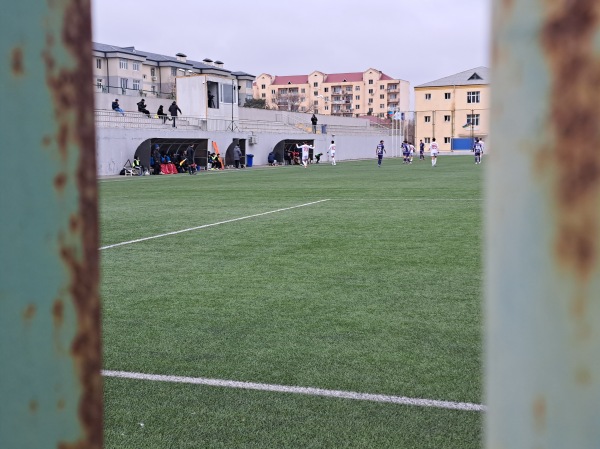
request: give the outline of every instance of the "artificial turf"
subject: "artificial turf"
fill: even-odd
[[[102,250],[102,276],[104,368],[114,370],[268,383],[482,404],[482,284],[481,250],[483,166],[474,166],[471,157],[441,157],[435,169],[427,161],[404,165],[398,159],[385,159],[380,169],[373,160],[297,167],[257,168],[185,175],[120,178],[100,182],[101,246],[247,217],[323,200],[327,201]],[[483,413],[221,388],[105,378],[105,444],[107,448],[318,447],[462,448],[481,447]]]

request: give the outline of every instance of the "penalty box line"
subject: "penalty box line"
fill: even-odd
[[[483,405],[470,403],[445,401],[376,394],[361,393],[348,391],[330,390],[317,388],[258,383],[195,377],[188,377],[150,374],[120,371],[102,370],[102,375],[107,377],[151,381],[200,385],[241,389],[298,394],[345,399],[397,404],[465,411],[472,411],[483,412],[487,411],[487,407]]]
[[[143,238],[137,239],[100,247],[99,250],[103,250],[145,241],[188,232],[201,229],[243,220],[262,216],[308,206],[313,205],[327,201],[330,199],[324,199],[289,207],[265,212],[218,222],[194,227],[162,234]]]

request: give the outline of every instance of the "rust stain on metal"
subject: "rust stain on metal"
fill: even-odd
[[[543,432],[546,428],[547,411],[547,407],[545,397],[539,396],[534,399],[532,411],[533,411],[533,416],[535,431],[539,433]]]
[[[54,302],[52,309],[52,312],[54,324],[57,328],[62,326],[64,321],[64,304],[62,300],[58,299]]]
[[[54,181],[54,185],[57,191],[60,192],[64,191],[66,185],[67,179],[66,175],[64,173],[60,173],[55,176]]]
[[[69,228],[72,233],[79,233],[80,231],[80,226],[81,222],[80,217],[71,215],[69,222]]]
[[[594,151],[600,144],[600,91],[596,88],[600,82],[600,59],[594,50],[594,41],[600,18],[600,3],[595,0],[574,0],[567,2],[554,2],[545,6],[549,12],[541,33],[541,43],[551,68],[550,118],[553,123],[552,146],[541,152],[553,161],[544,170],[555,170],[556,178],[553,195],[557,208],[557,232],[555,242],[555,251],[558,263],[573,272],[580,281],[588,282],[598,260],[598,235],[600,191],[600,154]],[[578,316],[585,316],[585,301],[576,306]]]
[[[76,158],[77,165],[74,170],[79,201],[76,213],[69,219],[69,239],[61,238],[59,244],[62,261],[70,274],[69,289],[77,319],[77,329],[70,348],[82,392],[78,404],[78,413],[81,425],[81,437],[75,441],[64,441],[57,444],[60,449],[73,449],[77,448],[102,449],[102,395],[99,286],[96,167],[95,160],[95,132],[92,106],[94,102],[92,87],[89,82],[93,75],[89,59],[91,52],[91,21],[89,0],[67,0],[59,4],[63,17],[60,39],[74,62],[71,66],[59,64],[54,52],[55,35],[49,32],[46,37],[46,47],[42,53],[45,69],[45,80],[52,98],[56,123],[56,140],[61,158],[72,160]],[[69,242],[81,242],[81,250]]]
[[[31,304],[29,305],[28,305],[23,314],[23,316],[24,320],[28,322],[32,320],[34,317],[36,313],[36,306],[32,304]]]
[[[19,77],[24,75],[23,50],[19,47],[17,47],[12,50],[11,55],[11,66],[13,74]]]

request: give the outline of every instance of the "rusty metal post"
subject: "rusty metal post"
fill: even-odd
[[[569,448],[588,449],[600,447],[600,98],[600,3],[596,0],[495,0],[493,43],[491,156],[488,160],[486,261],[487,341],[487,448]]]
[[[0,188],[0,448],[13,449],[44,448],[102,448],[102,403],[100,327],[98,284],[98,240],[92,78],[90,5],[87,0],[9,2],[3,4],[0,19],[0,84],[2,88],[2,105],[0,123],[0,142],[3,164]]]

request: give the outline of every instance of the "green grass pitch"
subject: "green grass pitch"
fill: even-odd
[[[482,185],[484,165],[475,166],[471,157],[441,157],[434,169],[428,160],[403,166],[400,159],[385,158],[380,169],[374,160],[298,167],[255,168],[214,173],[113,179],[100,182],[101,247],[328,199],[323,202],[108,249],[101,250],[104,368],[110,370],[243,381],[482,404]],[[289,394],[105,377],[105,448],[477,448],[482,446],[483,413]]]

